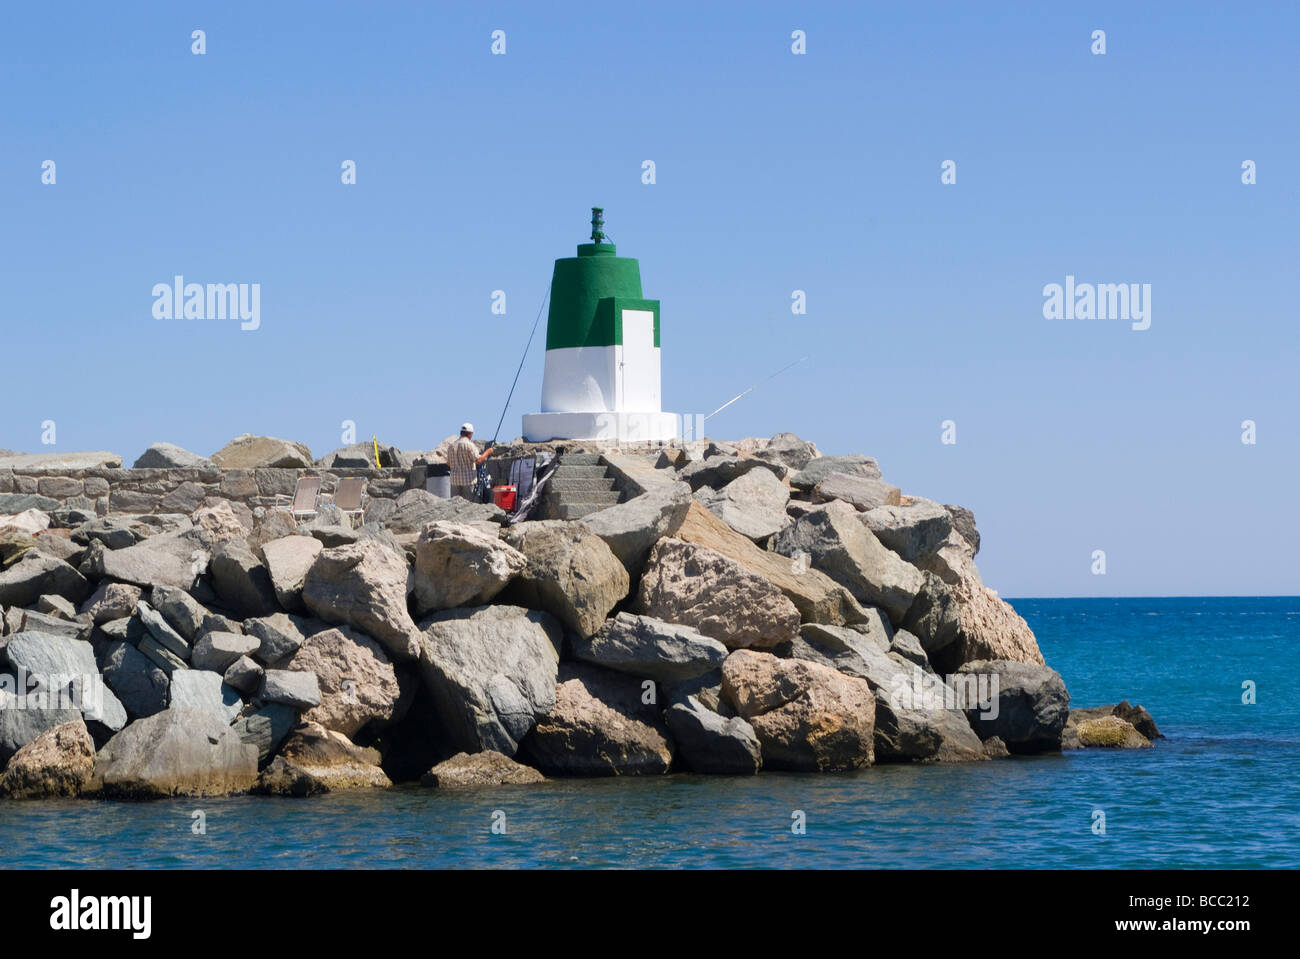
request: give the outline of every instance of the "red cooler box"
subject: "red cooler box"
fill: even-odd
[[[509,512],[515,509],[517,489],[516,486],[511,485],[495,486],[493,492],[493,497],[495,505],[504,510]]]

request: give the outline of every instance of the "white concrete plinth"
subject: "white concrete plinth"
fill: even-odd
[[[552,412],[523,415],[523,438],[529,442],[545,442],[551,440],[586,440],[612,443],[667,442],[681,435],[680,417],[676,414],[660,412],[644,412],[599,411],[595,412]]]

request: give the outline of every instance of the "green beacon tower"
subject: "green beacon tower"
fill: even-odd
[[[603,232],[603,209],[593,206],[591,242],[578,245],[577,256],[555,260],[548,320],[541,412],[523,416],[523,437],[532,442],[565,439],[606,441],[614,444],[668,441],[678,434],[676,416],[661,412],[660,377],[660,301],[643,298],[638,260],[619,256]]]

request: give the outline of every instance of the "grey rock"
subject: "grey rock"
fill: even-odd
[[[263,543],[262,552],[276,597],[280,605],[287,610],[303,609],[302,594],[305,576],[323,547],[322,541],[312,536],[290,535]]]
[[[319,705],[322,700],[316,674],[311,672],[271,669],[266,669],[264,673],[260,699],[270,703],[279,703],[301,709],[307,709]]]
[[[790,477],[791,485],[797,489],[810,490],[823,480],[836,473],[879,479],[881,474],[875,459],[859,454],[851,454],[846,456],[820,457],[812,459],[801,469]]]
[[[145,656],[132,644],[115,640],[108,648],[103,665],[103,678],[119,699],[130,715],[138,718],[152,715],[166,708],[170,683],[167,674]]]
[[[814,443],[802,440],[796,434],[785,432],[774,435],[767,445],[753,453],[753,458],[772,464],[778,464],[796,472],[802,470],[814,459],[820,456]]]
[[[174,444],[163,442],[151,444],[135,461],[132,468],[137,469],[162,469],[207,468],[213,465],[211,460],[197,455]]]
[[[224,673],[233,663],[254,653],[260,647],[260,640],[252,636],[226,632],[210,632],[203,635],[195,645],[190,660],[193,669],[201,669]]]
[[[19,698],[4,690],[0,690],[0,769],[20,749],[33,741],[46,732],[68,722],[81,721],[83,714],[76,708],[30,708],[20,705]]]
[[[175,670],[171,676],[169,700],[169,706],[209,712],[222,718],[227,725],[234,722],[243,708],[243,703],[238,691],[224,683],[220,674],[200,669]]]
[[[220,543],[213,549],[211,560],[211,572],[214,591],[236,615],[253,617],[270,615],[278,610],[278,604],[269,574],[264,564],[243,540],[231,539]]]
[[[187,664],[174,653],[164,647],[150,634],[142,628],[143,634],[136,644],[138,651],[170,677],[175,672],[189,669]]]
[[[914,635],[905,629],[900,629],[895,632],[890,647],[890,651],[896,653],[904,659],[924,669],[928,669],[930,665],[927,655],[919,639]]]
[[[150,593],[149,602],[184,641],[191,643],[202,634],[204,623],[210,612],[184,590],[170,586],[161,585],[153,587]]]
[[[223,682],[245,695],[253,695],[261,686],[263,675],[263,668],[248,656],[244,655],[228,666],[223,675]]]
[[[42,595],[37,602],[37,611],[44,614],[63,620],[72,621],[77,618],[77,610],[69,601],[60,596],[54,595]]]
[[[421,671],[449,741],[457,749],[472,752],[491,749],[513,757],[522,738],[532,729],[538,717],[548,714],[555,704],[557,666],[563,635],[561,625],[546,613],[509,606],[489,606],[470,609],[456,609],[436,614],[422,622]]]
[[[734,455],[717,455],[691,463],[678,472],[679,478],[691,486],[692,491],[697,491],[706,486],[716,490],[722,488],[752,470],[758,469],[771,473],[778,468],[771,463],[751,457],[742,458]]]
[[[89,640],[93,627],[92,623],[81,621],[70,622],[60,617],[53,616],[31,610],[23,610],[19,630],[21,632],[41,632],[84,642]]]
[[[15,515],[33,509],[49,512],[63,506],[59,500],[33,493],[0,493],[0,515]]]
[[[92,543],[80,567],[83,573],[97,580],[109,579],[133,584],[144,588],[162,584],[187,590],[207,570],[210,555],[203,543],[188,531],[173,531],[152,536],[130,547],[110,551],[102,548],[102,544]]]
[[[737,716],[726,718],[703,705],[696,696],[687,696],[684,701],[672,703],[665,711],[664,719],[676,745],[678,754],[693,772],[738,775],[756,774],[761,766],[761,747],[753,727],[745,720]]]
[[[702,488],[694,495],[704,506],[738,532],[756,541],[764,540],[790,523],[786,510],[791,491],[767,469],[749,471],[720,489]]]
[[[404,492],[397,498],[395,510],[384,520],[384,525],[395,533],[418,532],[431,522],[440,521],[467,524],[486,521],[504,524],[508,515],[493,504],[472,503],[460,498],[444,498],[436,496],[422,489],[412,489]]]
[[[35,604],[41,595],[50,594],[59,595],[75,603],[85,600],[90,595],[90,586],[78,570],[62,560],[42,553],[39,548],[25,551],[18,560],[0,573],[0,605],[27,607]]]
[[[847,588],[858,601],[882,607],[895,624],[900,624],[925,582],[921,572],[881,545],[872,533],[844,507],[828,509],[808,514],[774,536],[768,548],[786,557],[801,553],[807,555],[812,566]]]
[[[90,790],[112,797],[145,798],[176,796],[208,796],[244,792],[251,788],[257,777],[257,748],[243,743],[219,714],[207,710],[174,707],[131,724],[112,738],[98,754]]]
[[[409,572],[406,558],[376,540],[368,539],[349,545],[322,550],[304,580],[303,602],[320,619],[330,623],[350,625],[379,641],[396,660],[411,660],[419,655],[418,632],[407,608],[407,591]]]
[[[980,546],[980,537],[973,512],[967,508],[945,503],[944,508],[950,515],[953,528],[971,547],[973,556],[978,554]]]
[[[958,669],[956,680],[965,684],[966,716],[975,730],[982,738],[997,735],[1012,753],[1033,753],[1060,750],[1063,732],[1069,717],[1069,695],[1059,673],[1047,667],[1012,661],[979,660],[964,664]],[[981,693],[993,694],[994,676],[996,685],[996,708],[981,709]],[[978,677],[984,677],[987,685],[981,688]]]
[[[829,476],[817,483],[813,491],[816,496],[823,499],[841,500],[850,504],[859,510],[868,510],[883,506],[898,506],[901,501],[901,492],[899,488],[876,478],[838,473]]]
[[[573,658],[637,676],[670,683],[692,678],[720,668],[727,655],[727,647],[691,627],[668,623],[646,616],[621,613],[608,621],[590,639],[572,638],[569,649]]]
[[[931,556],[943,545],[953,527],[951,515],[947,509],[930,501],[917,499],[907,506],[879,506],[861,513],[859,518],[876,536],[879,541],[909,563],[917,564]]]
[[[590,636],[601,626],[612,609],[629,594],[630,579],[626,569],[601,538],[584,525],[560,520],[523,523],[505,530],[502,538],[526,557],[527,564],[502,595],[503,601],[545,611],[556,617],[569,629],[584,637]]]
[[[499,538],[495,525],[489,532],[474,526],[435,521],[424,528],[416,542],[416,557],[410,581],[417,616],[457,606],[477,606],[491,602],[529,563],[524,554]]]
[[[167,622],[164,617],[147,602],[141,599],[137,607],[137,614],[150,635],[161,645],[183,661],[190,659],[192,649],[189,643],[178,634]]]
[[[580,522],[602,539],[624,566],[633,580],[639,578],[651,549],[658,540],[675,532],[685,519],[691,505],[691,490],[687,483],[674,483],[661,489],[653,489],[622,503],[595,512],[581,518]]]
[[[259,764],[267,762],[298,722],[298,711],[291,706],[280,704],[267,704],[248,717],[239,720],[231,727],[241,742],[254,746],[257,751]]]
[[[139,539],[133,530],[133,523],[119,517],[106,516],[92,519],[80,525],[73,534],[74,540],[83,541],[87,544],[91,542],[99,542],[109,550],[123,549],[135,545]]]
[[[126,711],[112,691],[103,684],[91,644],[79,640],[38,632],[23,632],[9,637],[4,647],[4,656],[15,670],[26,670],[29,684],[67,703],[80,706],[82,716],[88,721],[94,721],[113,731],[123,728],[127,721]]]
[[[276,613],[271,616],[246,620],[243,625],[245,632],[259,641],[256,655],[264,664],[273,665],[293,655],[304,642],[309,631],[307,620],[282,613]]]

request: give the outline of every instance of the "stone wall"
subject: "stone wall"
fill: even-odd
[[[0,468],[0,513],[15,512],[16,499],[6,494],[26,494],[37,499],[24,503],[22,508],[34,507],[46,511],[62,508],[74,508],[102,515],[110,513],[189,513],[209,497],[218,497],[246,504],[250,509],[288,504],[300,475],[321,476],[323,493],[332,495],[341,477],[366,476],[369,499],[393,499],[404,490],[408,473],[402,469],[227,469],[211,468],[38,470]]]

